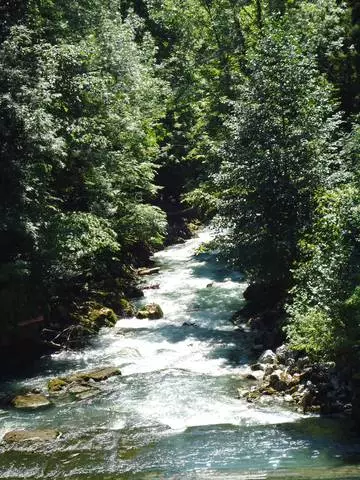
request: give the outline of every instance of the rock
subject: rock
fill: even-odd
[[[90,381],[99,382],[106,380],[111,377],[121,375],[121,371],[117,368],[113,367],[106,367],[86,372],[79,372],[66,377],[57,378],[53,379],[48,382],[48,388],[51,393],[68,393],[81,396],[82,397],[90,395],[91,390],[91,396],[99,393],[98,389],[89,384]]]
[[[67,389],[67,393],[74,396],[76,400],[83,400],[91,398],[95,396],[100,393],[100,389],[90,386],[91,385],[78,384],[74,383],[76,384],[71,384]]]
[[[154,303],[155,304],[149,304],[147,305],[137,312],[136,317],[136,318],[141,319],[153,319],[153,320],[162,318],[163,316],[163,312],[160,306],[159,305]]]
[[[121,371],[117,368],[113,367],[104,367],[106,368],[97,369],[92,371],[76,373],[68,377],[65,377],[63,380],[67,381],[67,383],[86,381],[92,380],[96,382],[103,381],[113,376],[121,375]]]
[[[59,431],[50,429],[46,430],[16,430],[8,432],[4,435],[3,440],[7,443],[18,443],[28,441],[37,442],[52,441],[57,439],[61,435]]]
[[[296,366],[301,370],[311,365],[311,362],[308,356],[304,356],[306,357],[300,357],[296,362]]]
[[[302,395],[299,402],[302,407],[304,413],[309,410],[312,405],[314,399],[314,395],[313,394],[309,389],[305,389],[305,390]]]
[[[153,284],[147,285],[143,287],[143,290],[154,289],[158,289],[160,288],[160,284],[158,282],[157,284]]]
[[[289,355],[289,349],[286,345],[282,345],[276,349],[276,353],[277,361],[282,364],[285,364],[287,359]]]
[[[54,378],[56,379],[51,379],[48,383],[48,389],[50,393],[58,392],[62,390],[67,386],[67,382],[63,379],[59,378]]]
[[[198,327],[198,325],[196,323],[192,322],[185,322],[181,325],[184,327]]]
[[[275,369],[276,371],[276,366],[271,364],[269,364],[265,366],[264,375],[267,376],[271,375],[274,371]]]
[[[51,406],[52,402],[45,396],[41,394],[33,394],[29,394],[21,395],[16,396],[12,401],[12,405],[18,409],[23,409],[34,410],[46,408]]]
[[[255,371],[251,371],[251,373],[246,374],[244,378],[247,380],[254,381],[259,381],[263,380],[264,374],[262,370],[253,370]]]
[[[254,371],[264,371],[265,369],[264,365],[263,365],[259,363],[255,363],[257,364],[252,364],[250,367],[251,370]]]
[[[291,375],[286,372],[282,371],[278,369],[273,372],[269,377],[269,383],[271,387],[278,391],[282,391],[286,390],[294,385],[295,381]]]
[[[93,380],[96,382],[102,381],[106,380],[111,377],[121,375],[121,371],[117,368],[113,367],[107,367],[99,369],[98,369],[88,372],[78,374],[80,378],[84,379],[85,380]]]
[[[151,275],[152,274],[157,273],[160,271],[160,267],[155,267],[151,268],[141,268],[137,270],[138,275],[143,276]]]
[[[262,353],[258,360],[258,363],[271,364],[277,363],[275,362],[277,361],[276,354],[271,350],[266,350],[266,351]]]
[[[210,288],[215,284],[212,282],[208,284],[207,283],[206,288]]]
[[[111,327],[115,325],[118,319],[115,313],[112,309],[105,307],[101,307],[97,308],[93,308],[89,311],[88,316],[88,320],[92,329],[98,330],[103,327]]]
[[[123,298],[119,301],[120,313],[121,311],[121,316],[126,317],[132,317],[135,315],[136,311],[135,307],[127,300],[128,299]]]

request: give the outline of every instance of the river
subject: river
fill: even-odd
[[[197,237],[179,245],[172,246],[156,254],[155,260],[161,271],[146,281],[160,284],[159,290],[145,290],[145,296],[140,303],[160,303],[165,315],[161,320],[120,319],[114,328],[103,330],[85,350],[74,352],[62,352],[41,360],[20,378],[1,384],[4,392],[26,387],[45,389],[49,378],[107,365],[121,368],[122,376],[109,379],[102,386],[102,395],[80,402],[59,401],[55,407],[39,412],[28,413],[14,410],[0,410],[0,436],[12,429],[55,428],[63,432],[62,437],[52,443],[10,446],[0,443],[0,479],[35,478],[97,480],[143,479],[345,479],[360,479],[360,438],[352,430],[350,420],[301,415],[282,406],[255,406],[237,397],[237,389],[243,383],[242,376],[251,360],[245,334],[230,323],[229,318],[243,304],[242,293],[246,287],[241,275],[221,265],[214,255],[194,255],[196,248],[210,237],[209,231],[205,230]]]

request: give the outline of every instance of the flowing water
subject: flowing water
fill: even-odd
[[[345,479],[360,479],[360,439],[351,429],[351,422],[343,419],[322,419],[301,415],[281,406],[254,406],[237,397],[237,390],[243,383],[242,376],[250,360],[246,334],[232,325],[228,319],[242,304],[242,293],[246,286],[240,275],[224,267],[211,255],[194,255],[196,248],[209,238],[209,231],[204,231],[196,238],[157,253],[154,258],[161,269],[160,273],[149,278],[147,282],[160,284],[159,290],[147,290],[141,303],[157,302],[161,305],[165,314],[163,319],[154,321],[130,319],[120,320],[114,329],[104,329],[89,347],[79,352],[63,352],[42,360],[26,377],[1,385],[6,391],[27,387],[45,389],[48,379],[77,371],[115,365],[121,369],[123,375],[103,382],[101,395],[79,402],[60,401],[51,409],[32,413],[0,409],[0,435],[12,429],[55,428],[63,432],[62,438],[47,444],[20,444],[16,446],[0,445],[0,478],[14,479],[29,478],[110,480],[121,479]]]

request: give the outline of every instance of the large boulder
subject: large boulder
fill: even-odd
[[[27,441],[38,442],[52,441],[57,439],[61,435],[59,431],[50,429],[45,430],[16,430],[8,432],[4,435],[3,440],[7,443],[18,443]]]
[[[153,319],[151,320],[159,319],[163,317],[163,312],[161,308],[158,304],[152,303],[153,304],[148,304],[146,305],[137,312],[136,317],[136,318],[141,319]]]
[[[51,407],[52,403],[47,397],[41,394],[27,393],[29,394],[20,395],[16,396],[12,401],[12,405],[17,409],[32,410],[36,410]]]
[[[262,353],[258,360],[258,363],[263,364],[272,364],[276,363],[277,359],[276,354],[271,350],[266,350],[266,351]]]

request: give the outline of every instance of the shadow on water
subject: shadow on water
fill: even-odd
[[[211,269],[206,262],[201,262],[192,265],[190,269],[192,273],[193,277],[200,278],[205,278],[211,281],[222,282],[230,280],[236,282],[244,280],[244,276],[237,272],[231,272],[224,264],[219,262],[214,269],[214,265],[211,265]],[[197,256],[193,258],[197,261]]]

